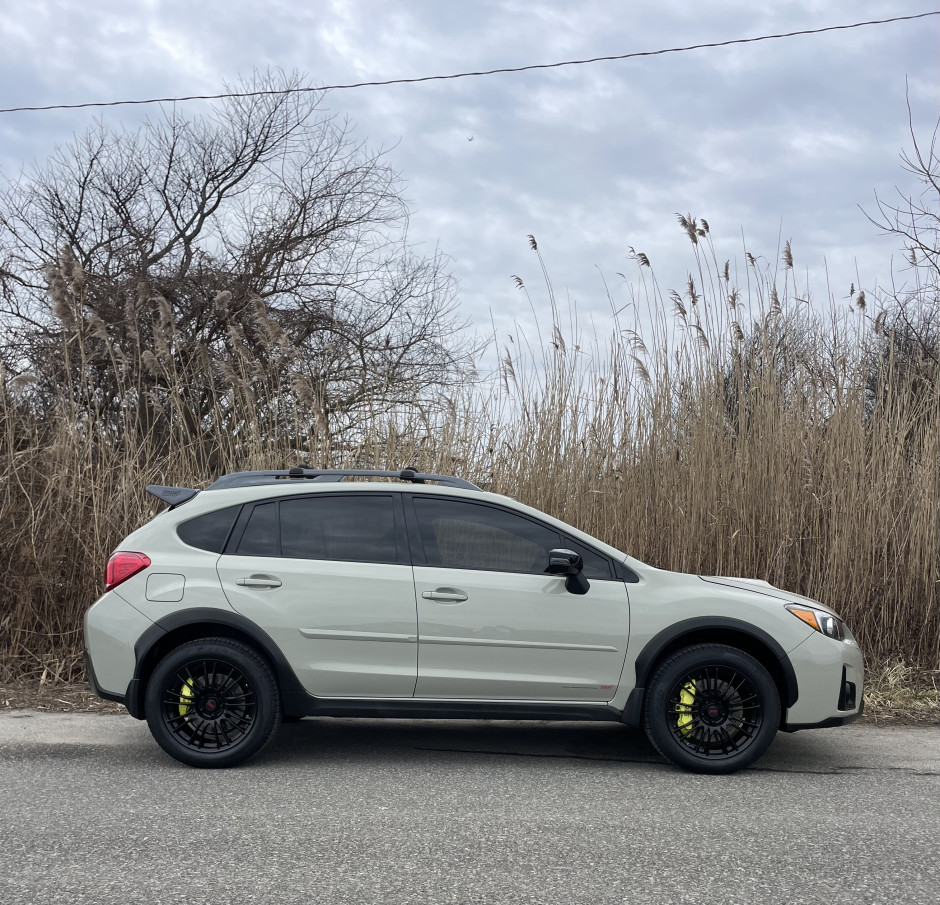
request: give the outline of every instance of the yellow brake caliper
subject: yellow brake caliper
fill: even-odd
[[[694,703],[696,688],[694,681],[689,681],[680,689],[679,702],[675,708],[678,714],[677,725],[681,735],[686,738],[692,731],[692,707]]]
[[[191,703],[194,697],[193,688],[193,679],[187,679],[181,688],[179,695],[180,699],[179,710],[179,715],[184,716],[189,712]]]

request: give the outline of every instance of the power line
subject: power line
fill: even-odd
[[[25,106],[0,109],[0,114],[153,104],[290,94],[352,89],[439,81],[541,70],[685,52],[830,32],[918,19],[940,15],[940,10],[925,13],[768,35],[639,52],[541,64],[410,78],[400,78],[323,86],[222,93],[210,95],[191,95],[185,96],[38,106]]]

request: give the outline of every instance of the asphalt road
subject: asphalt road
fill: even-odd
[[[688,775],[662,763],[641,734],[608,724],[425,722],[311,719],[284,727],[262,758],[234,771],[198,771],[167,759],[142,724],[126,716],[14,713],[0,715],[0,903],[8,905],[57,903],[211,905],[246,903],[394,905],[401,903],[565,903],[692,903],[696,905],[940,903],[940,729],[844,728],[778,736],[770,752],[754,769],[726,778]]]

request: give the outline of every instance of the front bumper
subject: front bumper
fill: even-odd
[[[788,709],[781,727],[784,731],[841,726],[853,722],[863,714],[864,670],[863,658],[857,644],[837,641],[816,632],[788,654],[796,674],[799,687],[799,697],[795,704]]]
[[[823,728],[832,728],[847,725],[855,721],[864,714],[864,700],[862,700],[856,711],[845,716],[832,717],[815,723],[806,723],[802,724],[794,723],[787,723],[782,727],[783,731],[790,732],[794,732],[806,729]]]

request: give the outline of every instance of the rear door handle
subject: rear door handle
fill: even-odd
[[[282,582],[277,578],[273,576],[256,574],[249,577],[240,577],[235,580],[236,585],[248,588],[257,589],[274,589],[282,586]]]
[[[468,600],[468,595],[460,590],[452,588],[443,588],[438,588],[433,591],[423,591],[421,596],[425,599],[441,602],[462,602]]]

